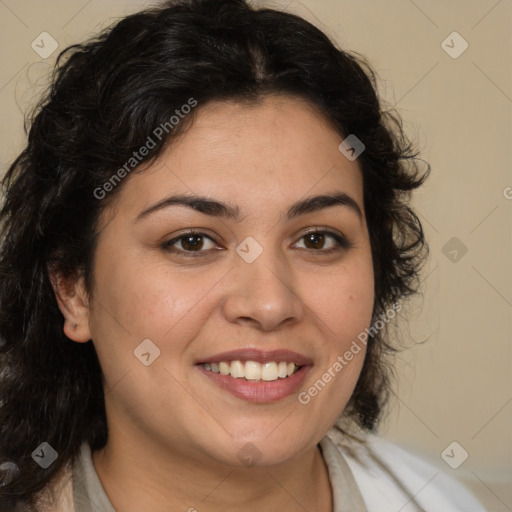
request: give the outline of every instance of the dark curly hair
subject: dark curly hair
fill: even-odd
[[[18,476],[0,487],[0,509],[5,510],[22,501],[34,505],[34,497],[64,465],[76,456],[82,442],[87,441],[93,451],[106,445],[107,431],[101,370],[93,343],[71,343],[63,332],[63,321],[49,277],[49,269],[69,277],[84,276],[89,294],[91,288],[98,217],[122,188],[122,182],[102,201],[94,193],[144,144],[148,136],[192,97],[201,105],[214,100],[257,101],[269,93],[300,97],[319,108],[344,137],[355,133],[366,147],[358,159],[363,175],[365,207],[374,266],[375,286],[374,321],[397,301],[417,290],[419,269],[427,251],[421,224],[409,205],[410,192],[423,182],[431,167],[423,168],[413,145],[405,135],[401,119],[394,109],[384,110],[378,98],[376,75],[361,56],[338,49],[325,34],[298,16],[274,10],[253,8],[244,0],[178,0],[125,17],[91,41],[67,48],[59,55],[49,91],[34,111],[28,131],[28,144],[7,171],[2,183],[5,202],[0,212],[0,463],[11,460],[19,469]],[[394,348],[383,329],[370,338],[362,372],[344,415],[367,431],[376,428],[389,393],[390,369],[383,357]],[[45,440],[60,454],[50,468],[43,470],[31,459],[32,451]],[[157,142],[143,164],[154,162],[171,139],[186,131],[187,122],[182,122]]]

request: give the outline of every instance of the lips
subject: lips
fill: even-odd
[[[278,401],[297,391],[313,364],[312,360],[305,356],[289,350],[281,350],[263,351],[255,349],[244,349],[215,354],[197,362],[196,366],[206,378],[222,389],[229,392],[237,397],[248,401],[261,403]]]

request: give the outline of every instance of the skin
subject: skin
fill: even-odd
[[[352,393],[364,361],[364,348],[306,406],[298,402],[297,393],[271,404],[256,404],[240,399],[214,385],[193,364],[202,357],[237,348],[289,349],[311,358],[314,364],[299,392],[310,388],[370,323],[375,293],[370,245],[364,214],[362,173],[357,161],[349,161],[337,148],[343,139],[330,123],[308,103],[291,97],[268,96],[258,103],[219,102],[197,107],[197,117],[189,129],[148,170],[126,177],[114,203],[102,213],[95,259],[92,294],[88,297],[82,279],[69,283],[53,275],[54,288],[65,319],[64,332],[74,342],[93,340],[103,370],[109,438],[105,448],[93,453],[94,466],[110,500],[118,512],[188,510],[209,511],[260,510],[332,510],[332,493],[326,468],[317,444],[343,411]],[[238,206],[241,216],[239,220],[210,216],[182,206],[169,206],[135,221],[142,210],[175,193],[203,195]],[[343,191],[359,205],[361,217],[350,207],[335,205],[288,220],[283,215],[290,205],[309,196]],[[216,238],[203,240],[204,256],[193,258],[177,254],[188,246],[175,242],[176,253],[161,246],[191,228]],[[347,237],[351,248],[340,247],[329,235],[320,243],[303,238],[307,229],[324,226]],[[150,339],[160,349],[160,357],[146,367],[132,353],[143,339]],[[264,250],[250,265],[234,251],[250,235]],[[236,455],[247,443],[253,443],[262,454],[253,467],[245,467]],[[324,249],[339,247],[330,255]]]

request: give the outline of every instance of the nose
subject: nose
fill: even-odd
[[[301,321],[304,315],[305,307],[300,297],[295,289],[298,283],[293,279],[293,273],[287,264],[281,261],[269,251],[264,251],[253,263],[247,263],[239,257],[235,263],[236,268],[230,273],[231,285],[228,290],[223,306],[224,315],[229,322],[245,325],[251,325],[262,331],[272,331],[286,324],[292,325]]]

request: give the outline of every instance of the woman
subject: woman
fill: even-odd
[[[327,511],[484,510],[465,489],[431,466],[374,435],[389,392],[389,370],[384,356],[394,350],[385,328],[401,309],[401,300],[415,291],[418,273],[426,252],[421,225],[409,205],[409,194],[426,178],[395,114],[383,111],[376,94],[374,74],[363,60],[335,48],[325,35],[301,18],[277,11],[251,8],[244,0],[187,0],[128,16],[92,41],[69,48],[59,58],[53,84],[32,120],[27,146],[5,175],[2,221],[0,333],[2,337],[0,426],[3,510],[78,511],[150,511],[304,510]]]

